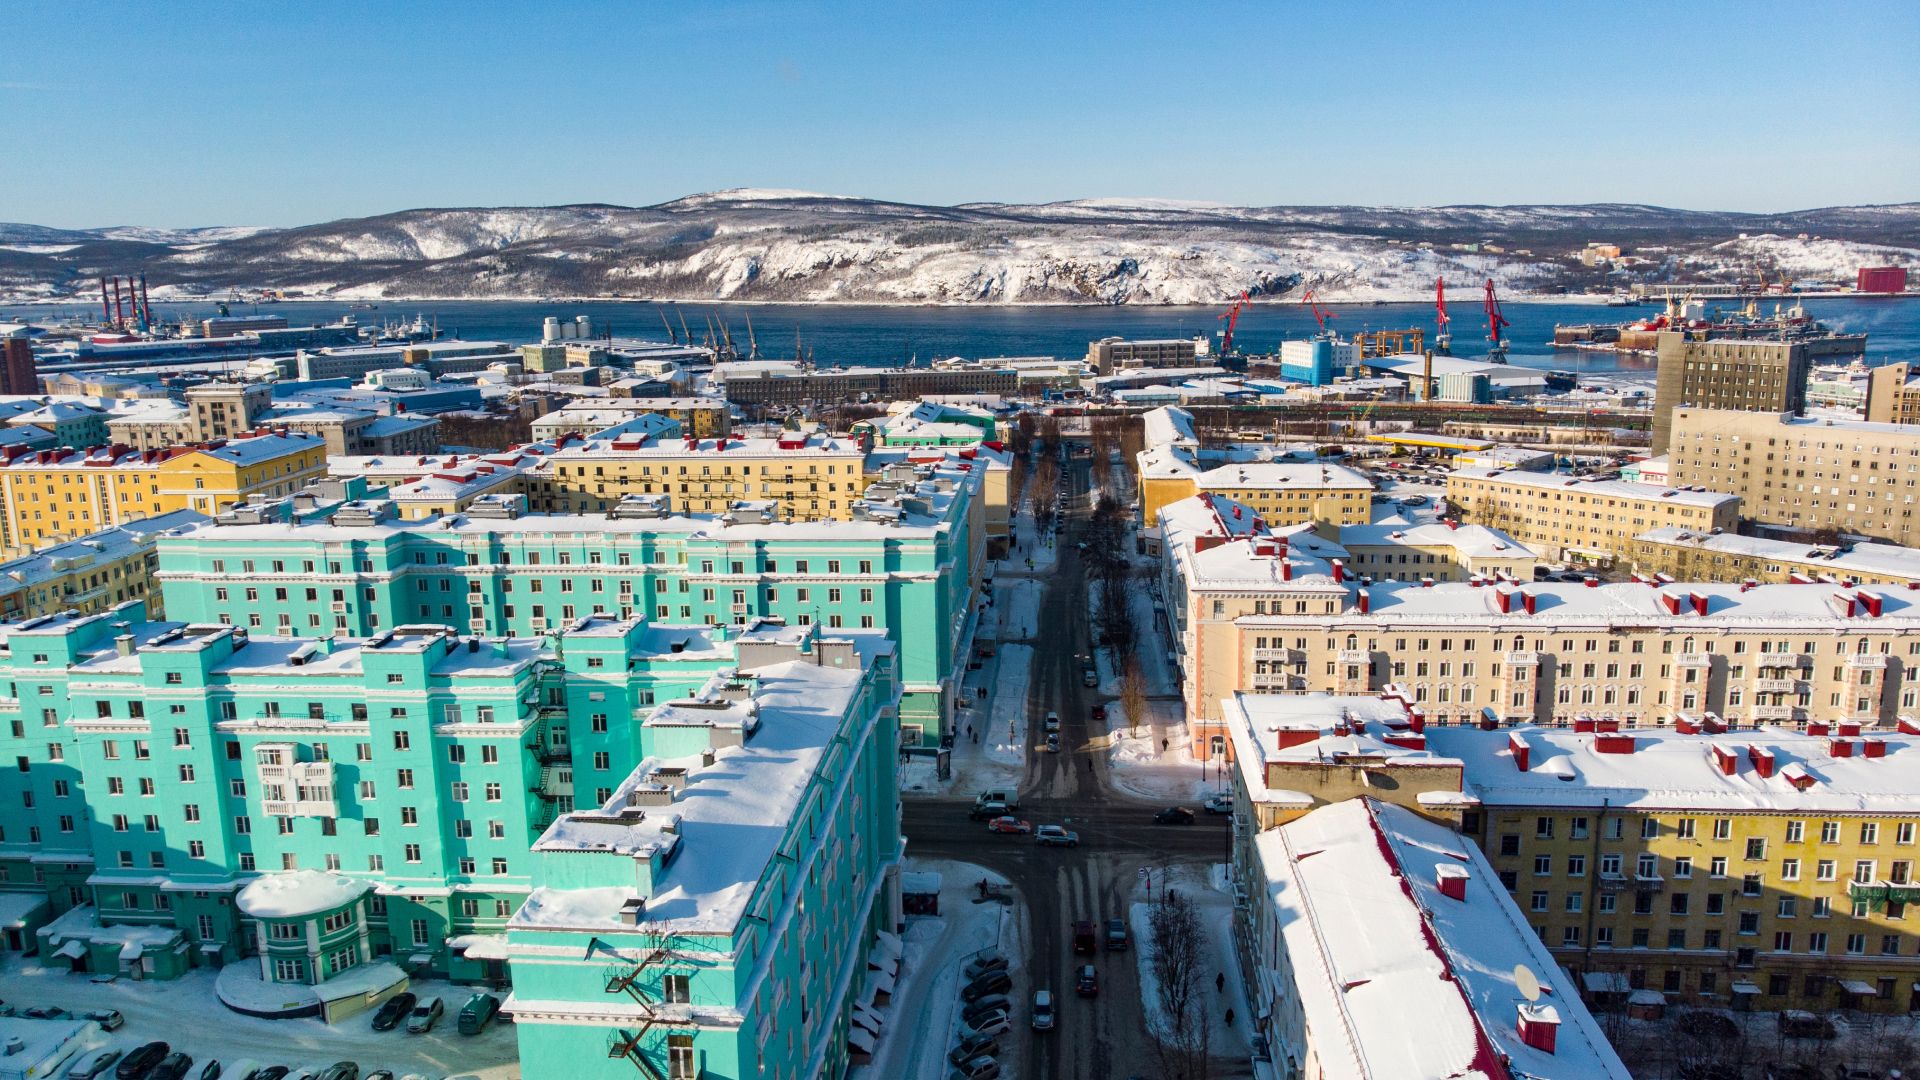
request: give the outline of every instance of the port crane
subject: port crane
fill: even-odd
[[[1436,312],[1437,332],[1435,340],[1435,352],[1440,355],[1450,355],[1450,324],[1451,320],[1446,307],[1444,277],[1436,277]]]
[[[1223,320],[1226,325],[1222,335],[1221,356],[1231,355],[1233,347],[1233,337],[1240,313],[1249,302],[1248,293],[1243,290],[1228,311],[1218,316],[1216,320]]]
[[[1318,325],[1320,334],[1325,336],[1328,332],[1326,324],[1328,320],[1338,317],[1334,313],[1319,302],[1313,290],[1309,290],[1302,296],[1302,302],[1308,305]]]
[[[1510,325],[1501,312],[1495,291],[1495,284],[1492,278],[1487,278],[1485,285],[1484,309],[1488,319],[1490,348],[1489,353],[1489,361],[1496,363],[1506,363],[1507,345],[1501,338],[1502,330]]]

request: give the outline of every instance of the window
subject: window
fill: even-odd
[[[1765,860],[1766,842],[1764,838],[1749,838],[1745,845],[1745,859],[1749,861]]]
[[[669,1035],[667,1039],[668,1055],[668,1080],[695,1080],[698,1074],[695,1062],[695,1056],[692,1035]]]
[[[664,1002],[670,1004],[690,1004],[690,976],[682,974],[670,974],[663,977],[662,993]]]

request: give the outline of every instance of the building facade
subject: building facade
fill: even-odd
[[[1907,425],[1720,410],[1679,409],[1672,415],[1671,475],[1676,484],[1698,485],[1739,495],[1747,519],[1785,529],[1914,544],[1920,541],[1920,520],[1915,517],[1915,499],[1920,496],[1920,428]]]
[[[131,451],[124,447],[97,447],[91,450],[0,451],[0,547],[16,554],[75,539],[105,528],[186,508],[210,515],[255,496],[272,497],[291,493],[325,472],[325,444],[312,436],[263,432],[238,439],[181,446],[165,450]]]
[[[526,515],[511,497],[454,518],[400,519],[379,501],[326,505],[302,511],[291,503],[225,515],[220,521],[161,541],[159,574],[174,618],[239,625],[261,634],[367,636],[398,625],[436,623],[489,637],[539,635],[594,615],[683,624],[744,625],[771,615],[797,626],[884,630],[897,641],[904,698],[900,716],[910,740],[933,739],[951,728],[953,699],[965,665],[986,554],[978,474],[940,474],[928,466],[904,479],[869,488],[857,520],[787,525],[771,522],[765,507],[735,516],[667,514],[661,505],[630,505],[621,516]]]
[[[874,1045],[872,1003],[892,990],[901,960],[896,729],[887,713],[897,697],[883,637],[809,633],[740,645],[736,669],[687,698],[644,710],[636,718],[640,761],[605,798],[558,818],[533,846],[535,888],[507,927],[514,991],[506,1006],[516,1022],[523,1071],[529,1080],[624,1079],[636,1076],[731,1078],[841,1076]]]
[[[1812,350],[1806,341],[1770,341],[1754,339],[1691,340],[1681,331],[1664,331],[1658,334],[1658,363],[1651,450],[1656,455],[1669,451],[1674,411],[1682,407],[1773,413],[1804,411]]]
[[[543,513],[607,512],[628,495],[662,496],[676,512],[724,512],[730,504],[744,500],[772,500],[778,504],[780,517],[787,521],[848,520],[866,483],[864,473],[865,446],[850,438],[795,431],[775,438],[651,439],[636,434],[571,442],[550,455],[529,474],[527,488],[532,508]]]
[[[207,516],[191,510],[179,510],[104,529],[68,543],[51,546],[27,556],[0,563],[0,621],[13,621],[70,611],[86,614],[106,610],[134,600],[144,601],[155,618],[163,614],[160,594],[151,577],[157,565],[157,541],[159,534],[211,521]]]
[[[1732,531],[1738,526],[1741,498],[1718,489],[1699,490],[1619,481],[1586,481],[1558,474],[1496,469],[1457,469],[1448,474],[1446,499],[1465,520],[1502,530],[1549,560],[1606,563],[1631,559],[1634,538],[1655,528],[1670,526],[1699,532]]]

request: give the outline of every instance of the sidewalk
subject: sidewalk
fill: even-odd
[[[1165,1033],[1168,1020],[1162,1015],[1152,964],[1153,952],[1150,913],[1169,885],[1194,903],[1205,942],[1202,957],[1196,962],[1203,973],[1201,993],[1209,1020],[1209,1056],[1245,1061],[1250,1055],[1251,1011],[1232,943],[1233,908],[1231,896],[1217,888],[1223,877],[1218,866],[1185,866],[1154,870],[1150,902],[1145,881],[1136,882],[1128,923],[1134,936],[1142,1005],[1150,1032]],[[1224,991],[1215,990],[1213,974],[1225,976]],[[1228,1008],[1235,1013],[1231,1027],[1224,1022]]]

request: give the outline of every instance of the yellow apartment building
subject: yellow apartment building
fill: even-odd
[[[1428,728],[1430,751],[1463,764],[1467,789],[1483,804],[1463,820],[1560,964],[1580,975],[1589,994],[1620,997],[1639,988],[1663,992],[1670,1004],[1765,1010],[1789,1008],[1907,1014],[1920,1008],[1920,924],[1909,909],[1920,897],[1913,873],[1920,851],[1920,728],[1891,732],[1817,724],[1800,731],[1771,727],[1694,731]]]
[[[1920,582],[1920,549],[1872,542],[1829,544],[1796,543],[1728,533],[1699,533],[1677,528],[1663,528],[1635,537],[1632,567],[1647,575],[1665,574],[1678,580],[1783,582],[1788,581],[1821,581],[1910,587]]]
[[[813,433],[788,432],[777,438],[647,439],[636,436],[584,440],[556,450],[528,474],[527,489],[533,509],[539,512],[580,513],[611,510],[628,494],[660,494],[668,497],[672,513],[724,512],[734,502],[772,500],[780,506],[783,521],[848,520],[853,516],[853,505],[867,486],[864,470],[865,449],[856,439]]]
[[[84,451],[60,450],[15,452],[0,461],[0,544],[10,553],[24,553],[124,523],[184,509],[211,515],[254,496],[272,497],[289,494],[325,474],[325,443],[314,435],[275,432],[158,450],[132,451],[122,447],[99,447]]]
[[[1548,560],[1603,563],[1631,559],[1634,538],[1651,530],[1669,526],[1700,532],[1733,531],[1739,522],[1741,499],[1719,492],[1623,481],[1583,481],[1564,475],[1517,470],[1459,469],[1448,474],[1446,500],[1465,520],[1503,530]]]

